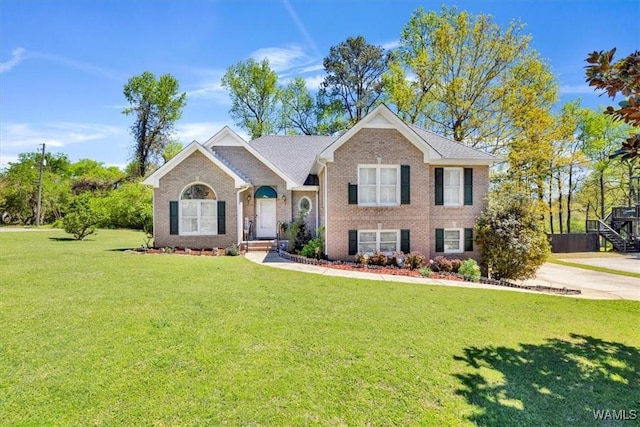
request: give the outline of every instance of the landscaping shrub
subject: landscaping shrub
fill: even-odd
[[[232,245],[226,248],[226,255],[229,256],[236,256],[240,254],[239,247],[235,244]]]
[[[396,267],[403,267],[404,263],[404,258],[405,260],[404,254],[401,250],[400,252],[394,252],[392,255],[388,256],[387,264]]]
[[[459,274],[460,274],[467,280],[475,282],[479,282],[481,274],[479,265],[477,263],[474,259],[467,259],[461,263],[459,270]]]
[[[378,252],[373,253],[369,259],[369,264],[374,265],[381,266],[385,266],[387,263],[388,259],[387,255],[382,252],[376,251]]]
[[[416,269],[421,267],[424,265],[425,257],[425,256],[418,252],[413,251],[406,255],[405,256],[405,266],[406,266],[410,269]]]
[[[432,273],[433,273],[431,269],[428,267],[423,267],[419,269],[419,272],[422,277],[431,277]]]
[[[452,261],[448,259],[443,256],[439,256],[434,259],[434,263],[437,268],[438,271],[445,272],[452,272],[453,270],[453,265]]]
[[[458,273],[462,263],[462,260],[458,259],[452,259],[450,260],[452,267],[452,272],[457,273]]]
[[[96,224],[100,221],[100,217],[96,211],[92,206],[91,194],[85,193],[74,197],[69,205],[67,212],[63,219],[63,228],[65,232],[73,235],[76,240],[82,240],[86,237],[96,232]]]
[[[364,266],[368,265],[369,261],[369,257],[367,254],[361,253],[357,253],[354,258],[354,262],[358,264],[363,264]]]
[[[323,256],[323,246],[322,241],[319,237],[315,239],[311,240],[305,244],[299,253],[302,256],[309,258],[321,259]]]
[[[534,277],[537,270],[546,260],[550,252],[550,245],[544,229],[541,212],[525,195],[515,195],[505,199],[505,197],[497,198],[480,216],[476,224],[475,240],[481,247],[481,255],[493,279],[526,279]]]

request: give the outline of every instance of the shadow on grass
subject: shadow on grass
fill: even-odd
[[[502,347],[466,348],[463,356],[455,356],[454,360],[463,361],[476,372],[456,375],[464,387],[457,392],[479,409],[468,419],[482,426],[506,425],[533,426],[601,425],[630,425],[640,420],[640,349],[619,343],[605,341],[589,336],[570,334],[571,340],[551,339],[540,345],[522,344],[519,349]],[[601,419],[597,419],[595,411],[608,411],[600,414]]]
[[[78,241],[78,240],[72,237],[49,237],[49,240],[54,241]]]

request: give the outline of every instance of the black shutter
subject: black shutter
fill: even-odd
[[[464,251],[473,251],[473,228],[465,228],[464,231]]]
[[[400,232],[400,250],[404,253],[406,254],[410,252],[410,230],[406,229],[402,229]]]
[[[218,234],[226,234],[226,202],[224,201],[218,201],[217,204],[217,221],[218,231],[217,229]]]
[[[401,204],[410,204],[410,165],[401,165]]]
[[[357,230],[349,230],[348,233],[348,243],[349,247],[348,252],[349,255],[355,255],[357,252],[358,247],[357,234]]]
[[[444,205],[444,191],[443,193],[444,185],[444,168],[435,168],[435,205]]]
[[[172,235],[177,235],[179,232],[179,206],[178,201],[169,201],[170,205],[169,207],[170,211],[169,218],[169,229],[170,227],[169,233]]]
[[[473,205],[473,168],[464,168],[464,205]]]
[[[437,230],[436,228],[436,235],[435,252],[444,252],[444,229],[442,229],[438,228]]]
[[[351,204],[358,204],[358,189],[357,184],[349,184],[348,189],[348,203]]]

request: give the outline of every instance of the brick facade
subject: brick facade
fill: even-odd
[[[154,191],[154,244],[158,247],[168,246],[198,248],[225,247],[243,240],[256,238],[256,191],[262,186],[269,186],[276,191],[276,222],[289,222],[300,215],[300,201],[307,196],[312,207],[306,218],[307,228],[313,231],[317,225],[326,227],[326,249],[329,259],[349,259],[349,230],[409,230],[410,250],[419,252],[431,259],[439,255],[463,258],[479,258],[478,246],[474,244],[474,251],[457,254],[435,253],[436,229],[462,229],[473,228],[476,218],[486,206],[485,197],[488,191],[490,155],[476,162],[484,165],[473,166],[473,204],[460,206],[435,206],[435,168],[468,167],[458,162],[447,163],[443,160],[437,160],[437,164],[425,162],[425,154],[388,122],[381,121],[376,125],[358,127],[332,154],[333,161],[328,161],[318,174],[319,183],[317,192],[302,186],[290,191],[282,173],[276,173],[242,144],[213,146],[217,159],[211,159],[201,152],[195,151],[148,181],[157,187]],[[178,201],[183,190],[193,183],[205,183],[215,191],[217,200],[226,201],[226,234],[211,236],[183,236],[170,234],[169,201]],[[386,207],[349,205],[349,184],[358,184],[358,165],[394,165],[405,171],[408,165],[410,181],[410,203]],[[215,164],[220,161],[229,165],[233,173],[229,173]],[[247,235],[244,224],[253,223],[253,233]],[[243,180],[254,186],[243,189],[234,187],[242,185]],[[459,158],[453,144],[452,158]],[[439,153],[430,147],[432,155],[439,157]],[[472,159],[477,154],[466,152]],[[230,175],[238,174],[236,182]]]
[[[225,172],[199,152],[194,152],[160,179],[160,188],[154,188],[154,243],[155,247],[179,247],[200,248],[227,247],[238,241],[237,236],[237,217],[236,190],[234,186],[234,180]],[[200,183],[208,185],[214,190],[217,200],[226,201],[226,231],[225,235],[201,236],[189,236],[171,235],[169,228],[169,207],[170,201],[179,201],[183,190],[189,185],[195,183]]]
[[[440,254],[435,254],[435,228],[473,228],[475,219],[484,207],[484,197],[488,188],[488,166],[474,167],[474,198],[472,206],[451,207],[435,206],[434,187],[435,166],[424,163],[423,153],[396,130],[363,128],[336,150],[333,162],[327,163],[326,171],[328,179],[328,200],[327,255],[332,259],[349,259],[348,248],[348,230],[399,230],[406,229],[410,231],[410,248],[432,258]],[[358,164],[406,165],[410,166],[410,204],[388,207],[365,207],[348,203],[348,185],[358,183]],[[460,257],[477,257],[477,251],[459,254]]]

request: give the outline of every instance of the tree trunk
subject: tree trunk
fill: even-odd
[[[562,180],[560,174],[558,174],[557,179],[558,193],[559,191],[558,200],[558,219],[560,231],[560,235],[564,233],[563,220],[563,197]]]
[[[567,212],[566,225],[567,233],[571,234],[571,207],[573,187],[573,164],[569,165],[568,182],[567,206]]]
[[[605,203],[604,186],[605,188],[604,181],[604,174],[605,173],[601,172],[599,177],[600,191],[600,219],[604,219],[605,217]]]
[[[554,234],[553,210],[552,204],[553,206],[552,187],[553,182],[552,178],[550,178],[549,183],[549,191],[548,202],[549,210],[549,214],[550,234]]]

